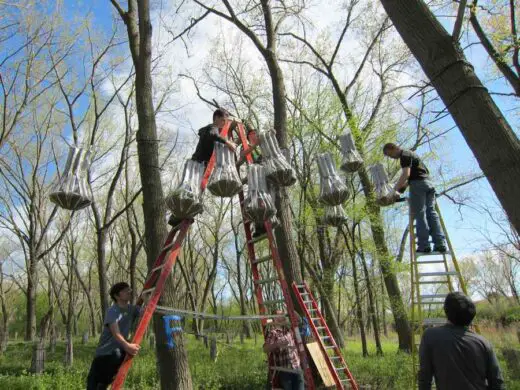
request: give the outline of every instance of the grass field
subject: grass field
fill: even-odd
[[[189,336],[188,341],[188,351],[191,371],[196,389],[216,390],[221,389],[265,389],[266,370],[265,356],[261,351],[262,338],[258,337],[256,346],[253,340],[247,340],[241,345],[237,339],[230,345],[219,342],[217,359],[214,363],[209,356],[209,352],[202,343]],[[0,357],[0,389],[17,390],[73,390],[85,388],[85,380],[95,349],[95,340],[83,346],[78,339],[75,346],[73,368],[67,369],[63,366],[65,347],[63,343],[58,343],[54,354],[48,353],[44,374],[35,376],[28,373],[31,360],[31,345],[23,342],[11,342],[6,353]],[[397,352],[396,339],[390,338],[383,341],[384,357],[375,356],[375,350],[370,350],[370,357],[362,358],[360,340],[348,340],[345,358],[359,385],[370,385],[372,389],[411,389],[411,359],[409,355]],[[135,361],[124,388],[141,390],[158,389],[158,381],[154,353],[146,343]],[[496,347],[502,368],[506,377],[508,390],[520,390],[520,378],[513,380],[514,373],[509,372],[500,352],[500,348],[504,345],[516,348],[520,347],[513,333],[487,333],[486,336],[490,338]]]

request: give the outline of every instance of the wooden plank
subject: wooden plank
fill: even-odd
[[[322,351],[318,343],[319,342],[312,342],[306,344],[308,350],[311,357],[313,361],[316,366],[325,386],[330,387],[336,386],[334,380],[330,372],[326,361]]]

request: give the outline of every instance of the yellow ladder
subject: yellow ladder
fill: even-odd
[[[459,290],[468,295],[465,282],[461,274],[453,246],[449,236],[438,205],[436,202],[435,209],[438,214],[441,227],[447,241],[447,250],[444,254],[439,252],[417,253],[416,248],[414,224],[414,217],[409,205],[409,233],[411,280],[411,294],[412,356],[413,367],[412,388],[417,388],[417,383],[419,364],[418,349],[424,328],[444,325],[447,320],[444,313],[443,304],[448,293],[455,291],[453,281],[457,281]],[[442,271],[430,271],[426,269],[427,266],[441,266]],[[478,328],[474,328],[478,333]]]

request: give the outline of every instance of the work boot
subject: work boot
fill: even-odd
[[[417,246],[416,253],[431,253],[431,248],[429,245],[425,247],[424,248],[418,247]]]
[[[441,244],[437,245],[434,245],[434,249],[433,250],[434,252],[445,253],[447,250],[447,248],[445,244],[443,243]]]
[[[254,231],[252,238],[256,238],[266,234],[266,232],[264,224],[263,223],[261,224],[255,224]]]

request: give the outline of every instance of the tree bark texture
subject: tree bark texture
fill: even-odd
[[[380,0],[397,30],[421,66],[440,96],[476,158],[513,226],[520,232],[520,209],[517,204],[520,194],[520,142],[483,85],[466,59],[459,45],[449,35],[422,0],[397,1],[393,0]]]
[[[124,13],[118,10],[127,27],[130,49],[136,71],[135,84],[136,107],[139,127],[136,136],[140,175],[143,191],[143,206],[147,262],[149,269],[161,251],[166,235],[166,211],[164,205],[163,192],[160,174],[159,152],[153,99],[151,65],[152,49],[152,26],[150,18],[150,5],[149,0],[128,0],[128,12]],[[169,349],[166,344],[166,338],[161,319],[155,316],[153,325],[156,337],[156,349],[158,365],[161,381],[161,390],[191,390],[193,386],[182,334],[177,336],[175,349]],[[172,296],[168,293],[173,287],[169,277],[165,286],[165,290],[159,304],[168,305]]]

